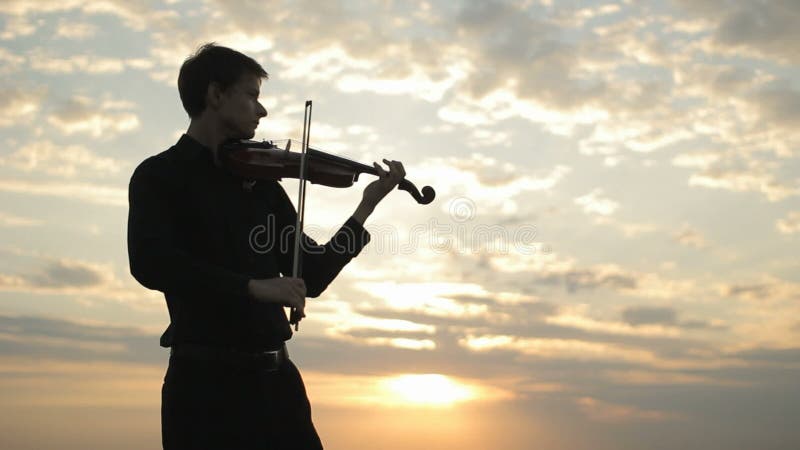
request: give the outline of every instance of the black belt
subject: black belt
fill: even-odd
[[[234,365],[256,366],[262,370],[275,371],[279,369],[288,359],[288,353],[285,344],[276,350],[266,351],[249,351],[228,347],[218,347],[183,343],[185,344],[176,344],[171,347],[170,355],[174,357],[224,363]]]

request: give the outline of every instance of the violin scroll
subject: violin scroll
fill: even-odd
[[[402,179],[398,186],[398,189],[403,190],[409,193],[419,204],[426,205],[432,202],[435,198],[435,192],[433,188],[429,186],[423,186],[420,195],[420,192],[413,183],[405,179]]]

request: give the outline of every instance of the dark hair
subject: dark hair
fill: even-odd
[[[223,90],[236,83],[246,73],[252,74],[262,78],[268,78],[268,73],[253,59],[235,50],[211,42],[203,45],[192,55],[185,60],[181,67],[178,78],[178,87],[181,100],[186,111],[191,118],[198,117],[206,107],[205,100],[208,87],[212,82],[218,83]]]

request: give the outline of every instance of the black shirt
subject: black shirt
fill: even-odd
[[[284,308],[277,304],[259,302],[246,295],[249,279],[269,278],[292,275],[294,232],[297,213],[281,184],[271,180],[260,180],[253,184],[236,177],[214,164],[212,151],[186,134],[171,148],[142,162],[133,173],[129,188],[128,247],[131,274],[144,286],[165,293],[171,323],[160,339],[163,347],[184,343],[230,346],[246,349],[274,349],[291,337],[292,333]],[[341,270],[370,241],[369,233],[352,216],[323,247],[303,233],[302,275],[310,298],[320,295]]]

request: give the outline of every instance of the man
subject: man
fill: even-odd
[[[162,437],[164,449],[322,449],[322,445],[312,422],[309,403],[299,371],[288,358],[284,342],[293,335],[284,307],[296,308],[298,319],[304,316],[305,298],[319,296],[340,271],[370,240],[362,225],[376,206],[405,176],[401,162],[387,161],[389,172],[376,163],[379,179],[366,186],[360,204],[327,245],[321,246],[303,234],[303,278],[292,278],[293,248],[280,240],[293,241],[296,211],[280,184],[271,180],[248,181],[236,177],[225,169],[218,146],[228,139],[252,139],[260,119],[268,115],[259,101],[261,81],[269,76],[256,61],[236,51],[210,43],[203,46],[183,63],[178,79],[179,95],[191,121],[186,132],[173,147],[140,163],[130,180],[129,197],[128,247],[131,273],[143,286],[164,292],[171,321],[160,342],[172,350],[162,390]]]

